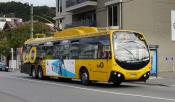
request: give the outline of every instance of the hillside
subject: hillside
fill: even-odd
[[[30,5],[26,3],[22,4],[24,3],[17,2],[11,1],[13,2],[1,3],[0,4],[0,17],[14,17],[21,18],[25,21],[29,21],[30,19]],[[43,18],[49,19],[50,21],[55,22],[51,19],[54,17],[55,17],[55,9],[54,7],[40,6],[35,6],[34,9],[34,19],[37,20],[41,21],[42,22],[46,22]]]

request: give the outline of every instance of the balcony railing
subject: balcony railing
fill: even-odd
[[[79,21],[73,22],[70,24],[66,24],[66,28],[74,27],[83,26],[96,26],[96,21],[86,20],[81,20]]]
[[[77,5],[78,4],[89,1],[92,1],[97,2],[97,0],[67,0],[66,3],[66,8]]]

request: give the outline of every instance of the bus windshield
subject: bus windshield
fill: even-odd
[[[113,34],[114,50],[116,62],[122,67],[126,69],[134,70],[142,68],[146,66],[149,62],[149,53],[147,45],[142,35],[138,33],[130,32],[114,32]]]

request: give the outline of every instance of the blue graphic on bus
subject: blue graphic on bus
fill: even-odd
[[[70,77],[75,77],[75,73],[68,71],[67,68],[65,68],[64,62],[60,60],[54,60],[56,61],[52,62],[52,71],[56,73],[61,76]]]
[[[57,60],[53,62],[52,65],[52,71],[56,73],[61,74],[61,69],[60,64],[61,64],[59,60]]]

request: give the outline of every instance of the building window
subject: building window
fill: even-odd
[[[58,12],[60,12],[61,14],[62,10],[62,0],[58,0]]]
[[[73,21],[72,26],[96,26],[96,14],[94,10],[93,11],[83,12],[84,13],[74,14],[72,17],[72,23]]]
[[[116,5],[112,5],[108,6],[108,26],[119,26],[120,14],[119,7],[120,9],[119,4],[114,4]]]

